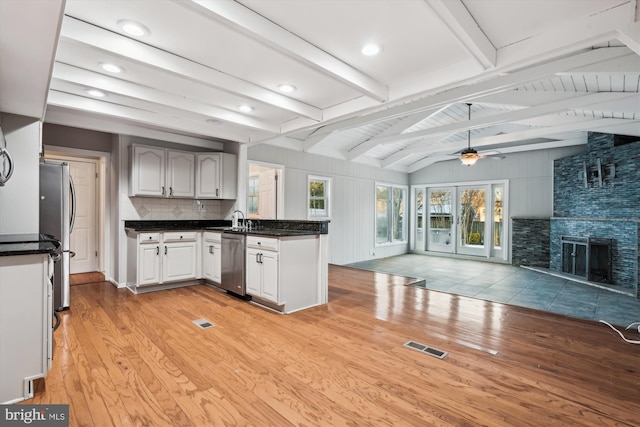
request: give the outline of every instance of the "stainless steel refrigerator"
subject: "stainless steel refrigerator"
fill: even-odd
[[[70,305],[69,288],[70,259],[74,254],[70,249],[70,234],[72,230],[75,217],[75,193],[68,163],[46,160],[40,163],[40,187],[39,228],[40,234],[50,235],[60,241],[61,258],[54,264],[53,297],[53,308],[57,311],[68,309]]]

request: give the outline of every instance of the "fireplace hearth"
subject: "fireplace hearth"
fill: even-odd
[[[562,259],[561,263],[563,272],[572,275],[583,278],[589,281],[599,283],[609,284],[613,283],[612,270],[612,253],[613,239],[586,237],[578,237],[561,235]]]

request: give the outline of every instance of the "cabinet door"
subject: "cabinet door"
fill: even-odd
[[[212,199],[220,197],[220,167],[221,155],[217,153],[209,153],[205,154],[197,154],[196,179],[196,198],[207,198]]]
[[[213,249],[214,253],[213,254],[213,281],[218,282],[216,283],[221,283],[221,243],[213,243]]]
[[[259,262],[259,255],[260,253],[257,249],[249,248],[247,249],[246,266],[246,275],[245,279],[246,283],[246,292],[252,295],[261,296],[262,266]]]
[[[195,279],[197,275],[197,242],[186,242],[184,243],[165,243],[162,266],[163,274],[163,282],[179,281],[184,280]]]
[[[165,186],[165,150],[141,146],[133,146],[131,159],[131,180],[130,195],[135,196],[165,196],[166,191]]]
[[[262,276],[262,287],[261,291],[262,297],[279,304],[279,295],[278,254],[277,252],[263,251],[261,256]]]
[[[167,195],[171,197],[188,197],[193,198],[195,194],[194,182],[195,168],[195,155],[191,153],[172,151],[167,151]]]
[[[138,255],[137,286],[141,286],[151,284],[156,284],[161,282],[160,270],[160,248],[159,244],[141,244],[138,248],[139,253]]]
[[[203,254],[203,275],[205,279],[219,283],[221,283],[221,243],[210,242],[205,242]]]

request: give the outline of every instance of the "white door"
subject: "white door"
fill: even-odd
[[[260,172],[260,183],[258,205],[258,211],[260,218],[276,218],[276,199],[277,177],[275,169],[270,169]]]
[[[73,229],[70,235],[70,248],[76,255],[70,259],[70,273],[73,274],[97,271],[97,246],[96,205],[97,169],[95,161],[69,161],[71,178],[75,187],[76,201],[75,220]]]

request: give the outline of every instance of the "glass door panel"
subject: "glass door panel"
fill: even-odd
[[[454,192],[454,188],[433,188],[428,191],[429,204],[428,206],[429,212],[428,235],[428,250],[442,252],[454,252],[455,215]]]
[[[425,188],[415,188],[415,195],[415,238],[414,243],[415,241],[414,249],[417,250],[422,251],[426,250],[425,231],[425,222],[424,218],[425,198],[424,199],[425,192]]]
[[[485,241],[486,237],[491,235],[487,231],[488,225],[486,219],[486,198],[487,194],[486,187],[460,187],[458,193],[458,208],[459,212],[458,227],[458,253],[473,255],[486,255],[486,250]],[[490,241],[486,243],[490,245]]]

